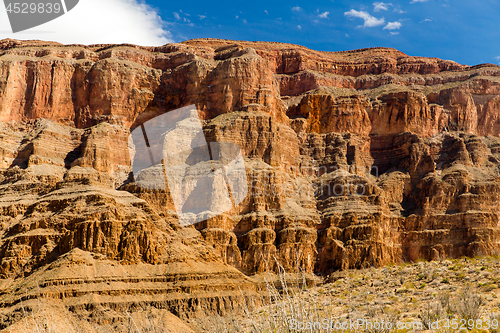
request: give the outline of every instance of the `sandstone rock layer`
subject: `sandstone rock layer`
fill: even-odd
[[[43,295],[62,300],[65,308],[82,317],[92,312],[101,328],[123,320],[117,313],[143,307],[161,309],[160,318],[189,317],[240,307],[245,298],[256,294],[256,282],[247,276],[281,269],[326,274],[339,269],[358,268],[422,259],[498,254],[500,249],[500,67],[488,64],[471,67],[440,59],[413,57],[392,49],[380,48],[331,53],[314,51],[297,45],[202,39],[156,47],[141,47],[130,45],[65,45],[36,41],[0,40],[0,303],[5,310],[1,318],[2,328],[16,321],[23,298],[27,302]],[[189,105],[195,105],[203,122],[206,141],[237,143],[244,157],[249,193],[245,200],[230,211],[187,228],[180,228],[170,192],[163,190],[146,190],[135,182],[127,143],[130,132],[160,114]]]

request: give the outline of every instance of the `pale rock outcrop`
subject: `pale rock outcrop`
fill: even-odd
[[[257,298],[258,282],[248,276],[281,269],[326,274],[339,269],[360,268],[421,259],[499,254],[500,248],[499,210],[500,194],[500,67],[488,64],[471,67],[433,58],[412,57],[392,49],[380,48],[331,53],[319,52],[295,45],[202,39],[156,47],[114,45],[66,46],[49,42],[0,40],[0,278],[0,328],[15,324],[21,300],[30,301],[45,296],[57,301],[50,309],[96,318],[91,327],[119,330],[125,319],[116,314],[130,310],[141,321],[139,307],[156,308],[158,320],[175,320],[240,309],[245,299]],[[248,196],[230,211],[181,229],[170,189],[146,187],[164,173],[161,163],[134,175],[128,135],[146,122],[169,111],[195,104],[207,142],[227,142],[238,145],[244,160],[248,189]]]

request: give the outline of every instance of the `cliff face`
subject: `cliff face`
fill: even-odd
[[[121,308],[128,308],[136,295],[144,305],[154,304],[151,287],[165,296],[156,304],[182,317],[234,307],[242,300],[237,285],[249,295],[255,291],[254,282],[245,276],[277,269],[278,264],[291,272],[298,268],[321,275],[338,269],[357,268],[409,260],[496,254],[500,249],[500,67],[494,65],[464,66],[449,61],[408,56],[396,50],[382,48],[333,53],[317,52],[295,45],[214,40],[197,40],[151,48],[128,45],[65,46],[53,43],[4,40],[0,42],[0,262],[2,304],[14,307],[28,288],[30,298],[37,298],[40,283],[48,293],[57,284],[83,289],[73,295],[76,310],[104,302],[86,298],[91,293],[116,305],[118,295],[128,295]],[[141,189],[134,181],[128,147],[130,130],[161,114],[193,103],[198,109],[207,141],[236,142],[244,155],[249,194],[235,209],[187,228],[180,228],[169,192]],[[52,292],[67,298],[71,290],[65,287]],[[104,288],[99,284],[108,278],[113,282]],[[135,288],[134,283],[152,286]]]

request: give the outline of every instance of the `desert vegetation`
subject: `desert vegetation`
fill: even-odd
[[[359,270],[350,270],[336,272],[325,278],[322,283],[308,287],[304,281],[304,275],[295,275],[297,283],[286,283],[293,275],[280,274],[276,280],[266,282],[267,290],[271,296],[272,303],[241,315],[197,320],[192,322],[193,327],[204,332],[390,332],[411,332],[428,330],[443,332],[456,332],[460,330],[483,332],[500,332],[500,302],[498,284],[500,280],[500,257],[486,257],[411,263]],[[353,329],[335,329],[335,323],[339,328],[342,323],[364,323]],[[317,326],[307,327],[308,323],[327,323],[333,326],[326,328]]]

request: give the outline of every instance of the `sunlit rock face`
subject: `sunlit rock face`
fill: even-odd
[[[97,265],[116,278],[115,295],[131,294],[134,284],[170,276],[160,288],[165,295],[161,302],[176,315],[224,310],[241,301],[237,285],[251,293],[255,284],[245,276],[283,268],[321,274],[340,269],[368,267],[410,260],[495,254],[499,251],[500,153],[500,67],[493,65],[465,66],[449,61],[409,56],[393,49],[379,48],[336,53],[317,52],[295,45],[202,39],[156,47],[119,45],[66,46],[45,42],[0,41],[0,277],[11,280],[0,288],[13,295],[24,278],[35,274],[44,281],[72,281],[77,271],[91,285],[105,274],[86,267]],[[175,129],[153,125],[165,116],[190,105],[190,116]],[[198,185],[209,195],[201,207],[199,197],[190,196]],[[148,135],[148,143],[134,143],[134,132],[143,140],[142,126]],[[145,305],[153,301],[147,288],[142,288]],[[222,293],[224,301],[215,306],[212,297]],[[186,211],[197,217],[182,223]],[[194,286],[201,279],[218,283]],[[91,301],[79,299],[82,310]],[[241,167],[228,170],[233,160]],[[246,192],[235,190],[244,183]],[[190,292],[190,301],[182,297]]]

